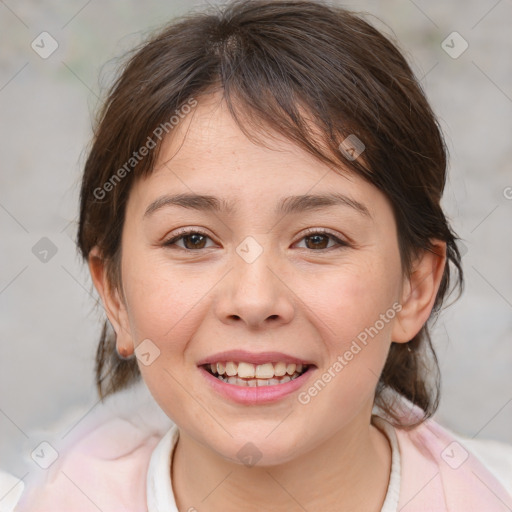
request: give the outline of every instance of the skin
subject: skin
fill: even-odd
[[[419,256],[407,277],[401,266],[395,222],[390,203],[378,189],[344,169],[337,173],[281,136],[265,137],[266,148],[243,136],[217,93],[204,97],[165,142],[152,175],[133,184],[128,203],[122,237],[121,290],[110,288],[98,247],[91,251],[89,262],[91,274],[117,336],[118,350],[130,353],[146,338],[159,348],[161,354],[148,367],[138,362],[143,379],[159,405],[181,430],[170,471],[178,510],[218,511],[305,510],[379,511],[385,498],[391,467],[391,450],[386,437],[370,422],[375,390],[392,341],[400,344],[411,340],[430,316],[446,260],[445,243],[434,241],[439,256],[427,251]],[[307,404],[299,403],[296,392],[273,404],[250,406],[237,404],[215,393],[201,376],[196,363],[207,355],[230,349],[284,352],[316,363],[316,377],[308,382],[308,387],[349,348],[353,340],[398,302],[403,309]],[[339,205],[285,215],[275,215],[273,209],[281,198],[292,195],[338,192],[367,206],[369,217],[348,206]],[[164,207],[144,217],[147,206],[163,195],[194,192],[236,201],[234,213],[199,211],[172,206]],[[235,250],[247,236],[252,236],[264,251],[253,263],[247,263]],[[254,443],[263,456],[253,467],[244,466],[236,453],[248,442]],[[163,246],[182,227],[205,231],[209,239],[180,239],[172,246]],[[342,246],[329,236],[308,240],[307,228],[325,229],[350,245]]]

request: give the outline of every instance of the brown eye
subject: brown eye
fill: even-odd
[[[312,244],[310,245],[312,246],[307,248],[317,249],[326,249],[329,242],[329,236],[322,234],[315,234],[317,235],[313,235],[305,237],[306,243],[306,245],[308,245],[308,241]]]
[[[325,231],[311,231],[308,235],[302,238],[305,242],[306,249],[317,251],[327,250],[333,248],[337,245],[338,246],[345,247],[349,246],[349,244],[330,233]],[[329,246],[329,241],[333,241],[336,243]]]
[[[205,241],[207,237],[204,236],[200,234],[190,234],[192,235],[181,236],[184,241],[185,248],[190,249],[197,249],[204,248]],[[186,243],[190,241],[190,245]]]
[[[189,250],[191,251],[195,250],[204,249],[206,242],[209,238],[206,234],[198,231],[184,231],[167,241],[162,244],[166,247],[176,246],[185,250]],[[177,245],[177,242],[181,241],[183,239],[183,247]]]

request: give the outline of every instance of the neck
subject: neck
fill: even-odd
[[[173,455],[171,479],[177,506],[180,511],[199,510],[203,512],[242,510],[249,512],[265,510],[282,511],[299,510],[334,510],[346,512],[380,511],[386,495],[391,468],[391,448],[386,436],[370,423],[371,412],[364,419],[358,418],[351,424],[303,455],[282,465],[249,467],[228,461],[180,431],[180,436]]]

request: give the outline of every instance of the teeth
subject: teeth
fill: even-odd
[[[245,362],[237,362],[230,361],[213,363],[208,365],[211,372],[220,380],[227,383],[242,386],[257,387],[280,384],[288,382],[297,378],[307,369],[307,365],[280,362],[276,363],[267,363],[256,365]]]
[[[265,379],[270,379],[274,377],[274,367],[272,363],[267,363],[260,365],[256,366],[256,375],[254,375],[258,378]]]
[[[235,363],[230,361],[231,362],[227,362],[225,367],[226,373],[229,376],[235,376],[237,373],[237,366],[239,366]]]
[[[282,384],[290,381],[295,379],[301,375],[296,372],[290,377],[289,375],[280,378],[262,379],[244,379],[239,377],[233,376],[217,376],[218,379],[224,382],[244,387],[262,387],[272,385]]]
[[[296,364],[290,363],[292,364],[288,364],[287,367],[286,371],[288,375],[293,375],[293,374],[296,370]]]
[[[276,377],[280,377],[291,376],[297,373],[301,374],[306,368],[304,365],[291,363],[278,362],[274,364],[270,362],[258,365],[245,362],[239,362],[229,361],[224,363],[220,362],[208,364],[211,372],[219,376],[225,375],[228,377],[237,377],[245,379],[272,379]]]
[[[280,363],[275,364],[274,368],[274,372],[275,376],[283,376],[286,374],[286,370],[287,366],[286,363],[278,362]]]
[[[242,378],[251,378],[255,377],[255,367],[253,364],[242,362],[241,361],[238,365],[238,376]],[[273,372],[272,375],[273,377]]]

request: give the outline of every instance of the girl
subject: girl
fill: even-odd
[[[46,479],[26,492],[16,510],[197,511],[487,511],[512,511],[512,446],[489,452],[491,446],[460,438],[431,419],[440,400],[436,358],[429,338],[428,321],[439,311],[453,284],[463,283],[457,240],[440,206],[446,178],[446,151],[438,123],[405,59],[387,38],[354,13],[316,1],[233,1],[217,13],[192,14],[169,25],[135,52],[112,88],[100,116],[83,174],[78,244],[108,317],[97,350],[96,380],[100,399],[128,388],[140,378],[172,425],[162,433],[139,421],[114,418],[83,434],[49,469]]]

